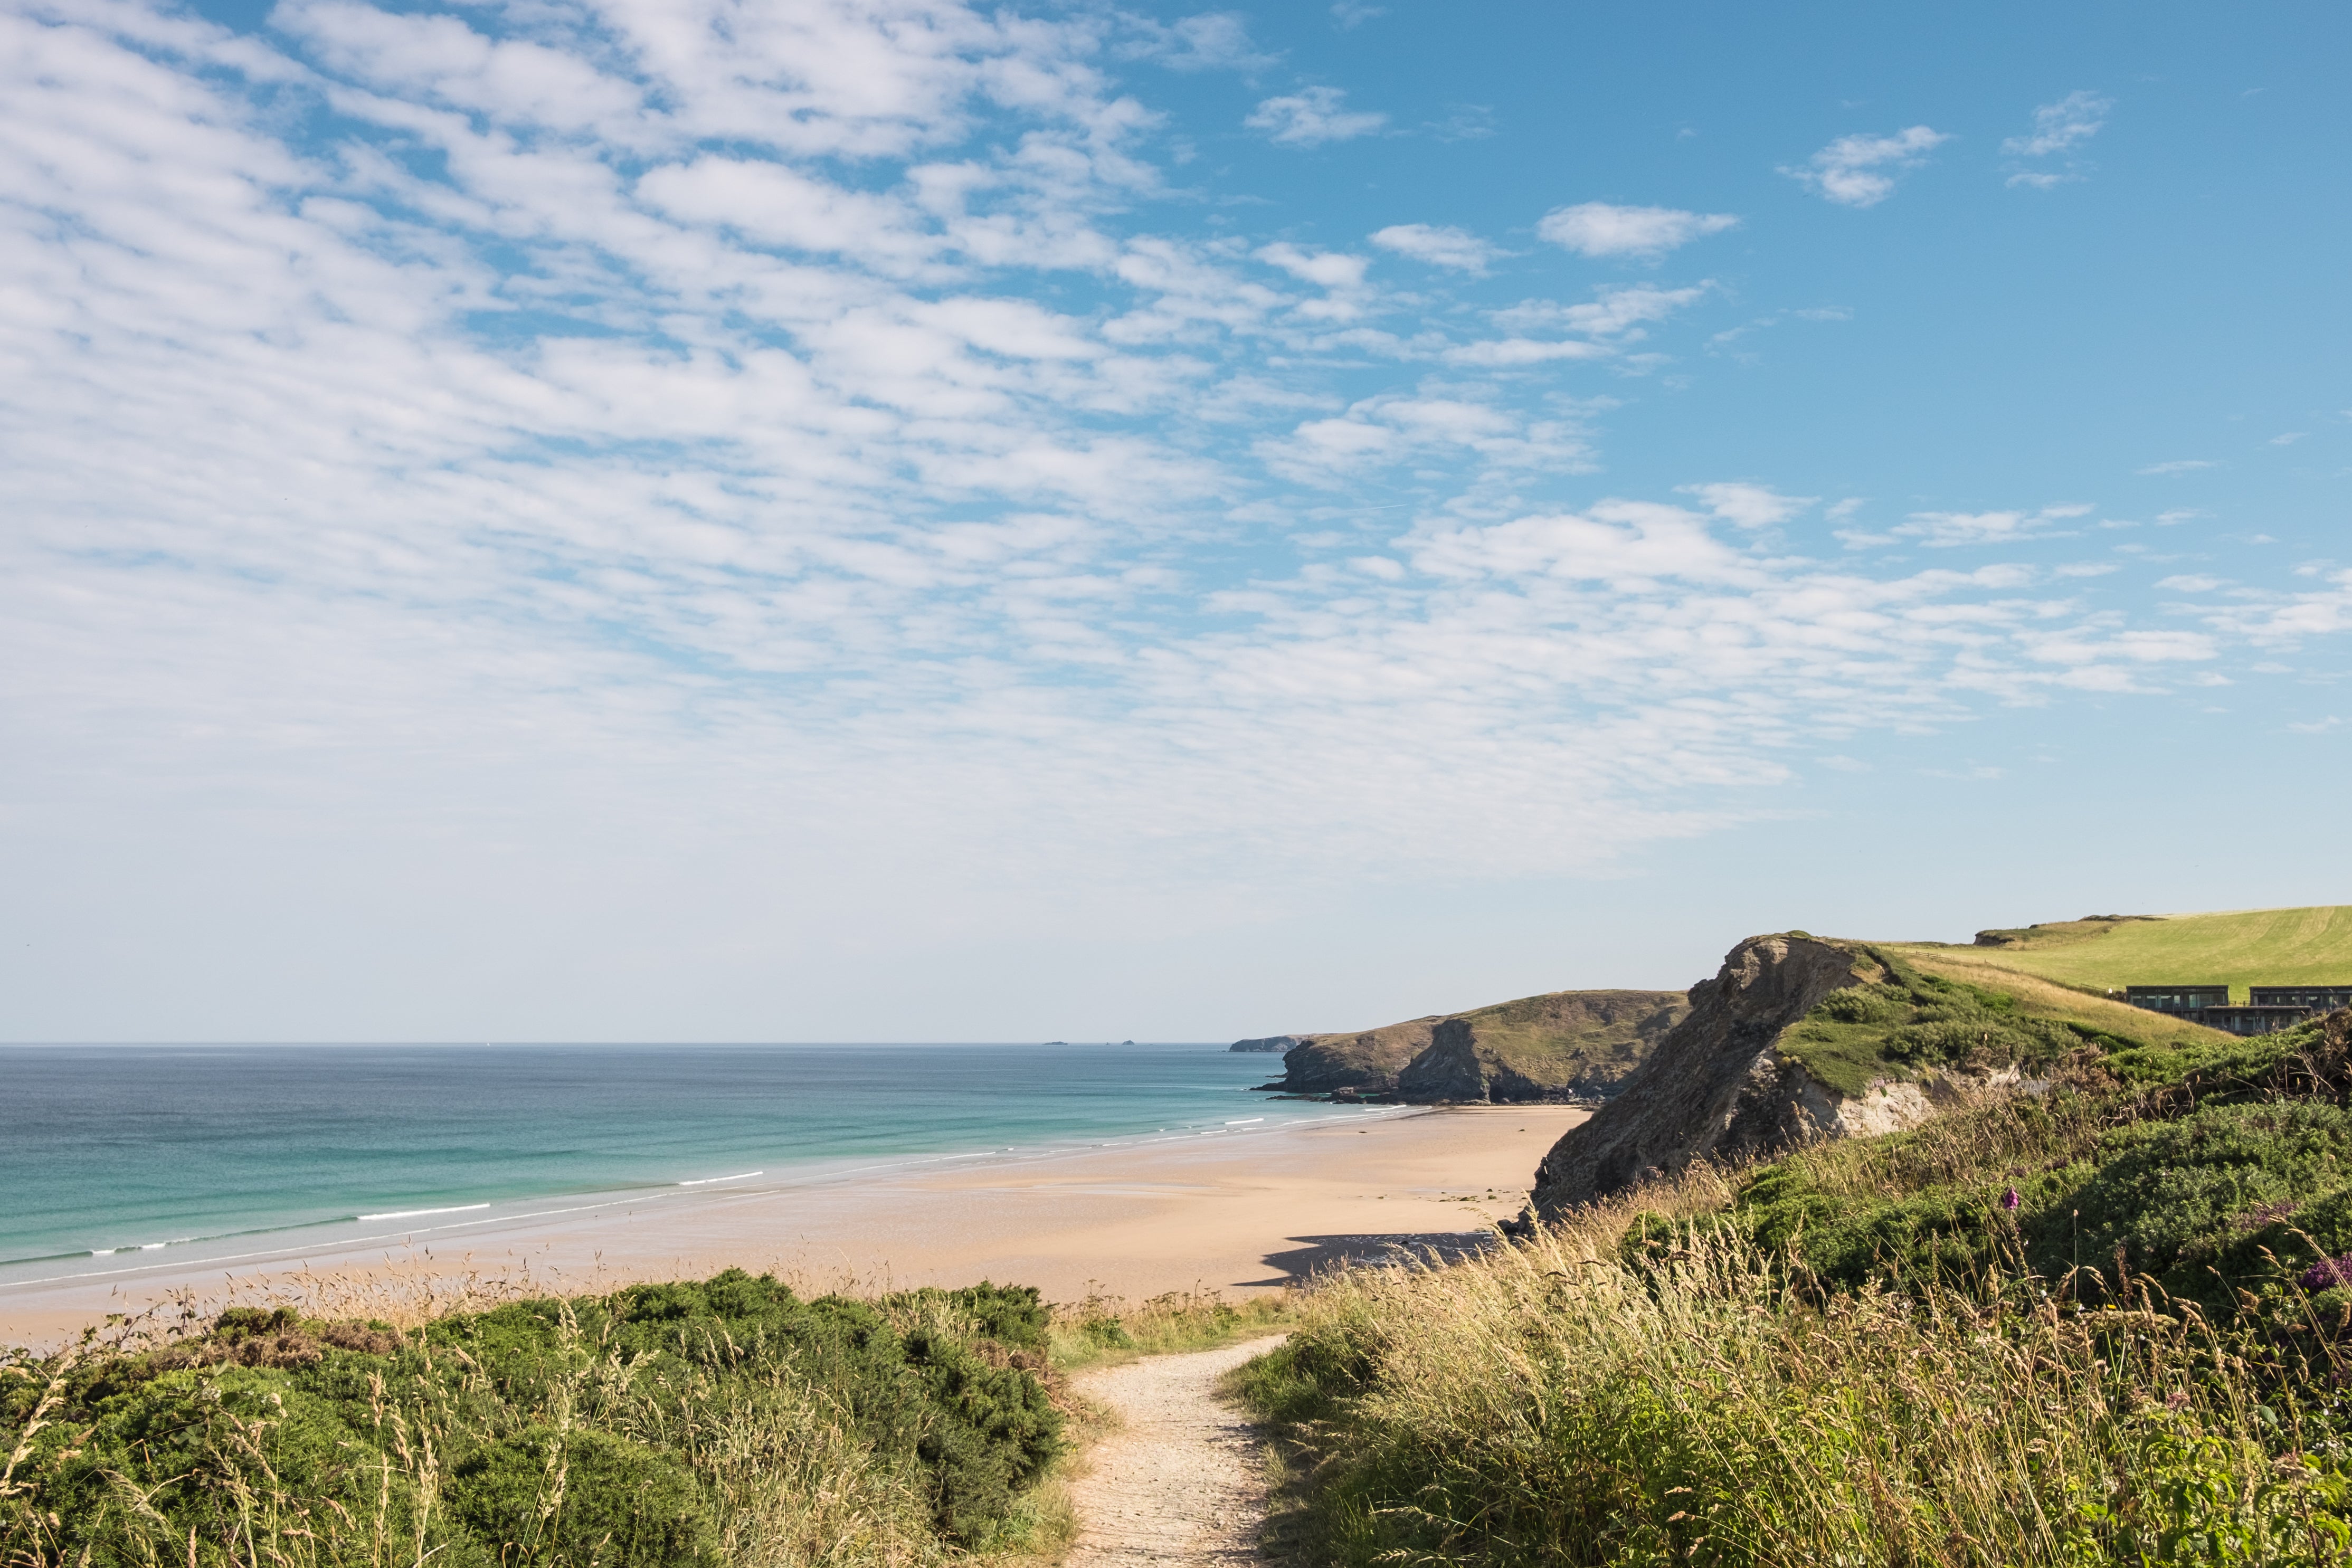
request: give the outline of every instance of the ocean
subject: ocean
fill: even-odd
[[[225,1260],[467,1226],[656,1187],[832,1181],[918,1161],[1009,1157],[1097,1144],[1256,1131],[1279,1124],[1374,1113],[1249,1092],[1279,1071],[1279,1058],[1205,1045],[908,1045],[839,1046],[0,1046],[0,1284],[133,1275],[179,1261]]]

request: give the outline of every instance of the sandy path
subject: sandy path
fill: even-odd
[[[1072,1487],[1081,1532],[1066,1568],[1190,1568],[1200,1563],[1250,1568],[1263,1562],[1257,1542],[1266,1499],[1257,1430],[1240,1412],[1218,1397],[1214,1387],[1223,1374],[1282,1341],[1274,1335],[1208,1352],[1150,1357],[1076,1378],[1078,1391],[1117,1411],[1125,1424],[1098,1443],[1088,1457],[1088,1470]]]

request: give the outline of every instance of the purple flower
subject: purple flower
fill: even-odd
[[[2300,1276],[2299,1282],[2305,1291],[2317,1291],[2343,1285],[2352,1285],[2352,1251],[2334,1259],[2322,1260],[2307,1268]]]
[[[2013,1214],[2021,1203],[2021,1196],[2012,1186],[2005,1190],[2000,1201],[2003,1210]]]

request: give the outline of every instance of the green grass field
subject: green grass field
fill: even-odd
[[[2249,984],[2352,983],[2352,904],[2124,919],[2095,919],[2043,924],[2003,933],[2013,940],[2006,946],[1965,948],[1971,968],[2011,971],[2071,985],[2103,989],[2137,984],[2227,983],[2235,1001],[2244,1002]],[[1929,945],[1895,946],[1929,963],[1956,950]]]

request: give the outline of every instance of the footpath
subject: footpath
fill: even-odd
[[[1259,1432],[1243,1414],[1215,1395],[1223,1375],[1281,1342],[1279,1334],[1205,1352],[1153,1356],[1076,1377],[1076,1390],[1117,1412],[1123,1425],[1094,1446],[1087,1472],[1072,1485],[1080,1533],[1066,1568],[1261,1568],[1257,1540],[1266,1501]]]

